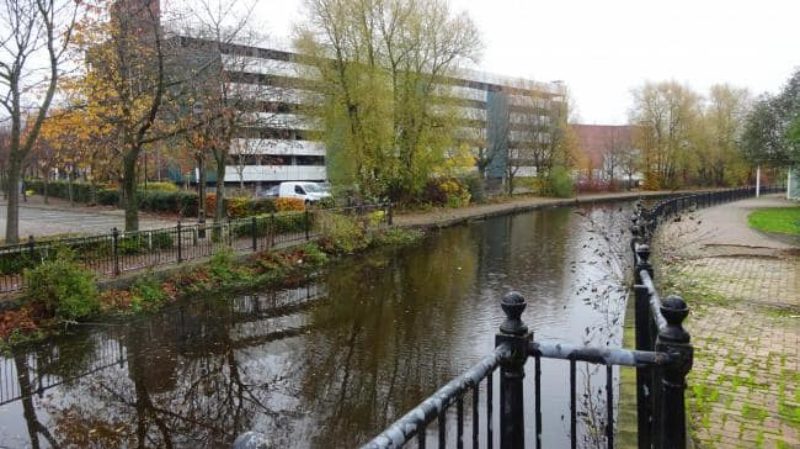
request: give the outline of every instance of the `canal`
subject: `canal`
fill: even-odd
[[[537,339],[614,347],[620,345],[626,292],[624,283],[630,204],[608,204],[540,210],[476,222],[437,231],[415,246],[374,252],[337,261],[328,268],[289,288],[184,303],[131,323],[98,323],[0,359],[0,448],[228,448],[237,434],[254,428],[267,434],[277,448],[351,448],[364,442],[493,349],[495,332],[502,319],[498,298],[511,289],[521,291],[530,303],[523,317]],[[555,361],[542,365],[543,436],[546,447],[564,447],[568,441],[568,364]],[[601,436],[604,416],[597,418],[592,410],[604,410],[605,371],[582,366],[579,373],[581,447],[594,447]]]

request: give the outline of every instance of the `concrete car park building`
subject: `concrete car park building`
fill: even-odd
[[[314,98],[313,81],[308,79],[309,67],[302,64],[302,57],[285,46],[275,45],[263,47],[231,45],[223,48],[221,58],[228,71],[228,78],[238,91],[265,105],[258,125],[241,127],[231,142],[231,165],[226,167],[224,183],[234,185],[243,184],[252,189],[263,189],[283,181],[327,181],[326,150],[320,139],[320,128],[314,119],[303,114],[303,103]],[[532,176],[536,171],[522,160],[514,161],[524,146],[548,142],[554,114],[563,110],[565,87],[561,82],[543,83],[473,71],[462,71],[458,77],[447,78],[443,92],[456,99],[463,116],[463,125],[456,136],[476,148],[481,145],[493,148],[498,153],[487,169],[487,177],[503,179],[506,165],[515,161],[519,165],[518,176]],[[535,137],[523,123],[537,123]],[[195,168],[192,178],[193,183],[197,179]],[[500,147],[511,147],[509,152]]]

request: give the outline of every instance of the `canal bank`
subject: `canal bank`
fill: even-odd
[[[498,203],[476,204],[459,208],[438,208],[422,212],[411,212],[396,214],[394,218],[394,223],[399,226],[425,228],[441,228],[455,225],[473,220],[479,220],[506,215],[522,213],[544,208],[555,207],[562,207],[623,201],[630,201],[638,199],[659,199],[677,195],[710,192],[716,189],[702,190],[646,191],[583,194],[570,198],[556,198],[525,196],[511,198]]]
[[[286,290],[262,290],[185,303],[126,322],[74,328],[71,333],[20,351],[0,361],[1,377],[11,383],[10,396],[0,398],[0,436],[8,447],[28,447],[35,438],[41,447],[48,447],[42,428],[62,447],[99,447],[165,447],[226,447],[244,430],[257,429],[272,435],[278,447],[302,448],[358,446],[492,349],[502,313],[496,301],[510,289],[520,290],[530,301],[524,318],[540,340],[618,346],[621,336],[620,319],[624,298],[609,242],[601,237],[604,228],[610,237],[625,234],[631,210],[624,204],[547,209],[488,219],[434,231],[420,245],[362,253],[331,264],[303,284]],[[553,448],[568,444],[569,427],[562,419],[569,409],[569,363],[543,364],[544,443]],[[582,409],[603,408],[605,379],[582,365],[577,375]],[[588,418],[579,423],[580,438],[591,438],[604,423]]]
[[[685,214],[680,221],[665,224],[658,235],[656,247],[663,288],[683,294],[693,311],[686,325],[695,346],[695,363],[689,377],[688,397],[691,415],[691,435],[696,447],[724,449],[743,448],[774,448],[783,449],[800,447],[800,288],[800,261],[798,247],[748,228],[747,217],[754,209],[765,207],[784,207],[792,205],[775,194],[758,199],[750,199]]]

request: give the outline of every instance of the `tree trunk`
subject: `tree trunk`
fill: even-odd
[[[220,151],[215,151],[215,158],[217,166],[216,169],[216,197],[215,220],[216,223],[220,223],[224,221],[226,217],[226,213],[224,201],[224,190],[225,164],[225,160],[224,153]]]
[[[6,224],[5,244],[15,244],[19,242],[19,211],[21,162],[14,157],[10,157],[7,180],[7,188],[8,196]]]
[[[125,212],[125,232],[138,231],[139,227],[138,206],[138,202],[136,192],[136,164],[138,157],[138,151],[134,150],[129,150],[125,155],[123,159],[123,176],[122,185],[123,201]]]

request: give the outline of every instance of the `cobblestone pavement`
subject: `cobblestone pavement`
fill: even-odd
[[[681,293],[691,305],[693,312],[687,325],[695,346],[695,363],[689,379],[689,391],[693,439],[697,448],[800,448],[800,258],[796,247],[747,228],[746,216],[753,208],[783,206],[788,203],[775,196],[717,206],[696,212],[664,227],[656,242],[661,262],[661,281],[665,291]]]
[[[108,233],[113,227],[124,228],[124,211],[116,209],[103,207],[87,207],[83,206],[71,207],[68,203],[54,199],[50,200],[51,204],[47,205],[43,204],[40,197],[33,197],[20,205],[20,223],[19,234],[21,239],[31,235],[35,237],[58,234],[87,234]],[[151,229],[173,226],[177,223],[173,217],[161,217],[149,214],[140,213],[140,229]],[[4,234],[6,225],[7,205],[6,201],[0,201],[0,234]]]

